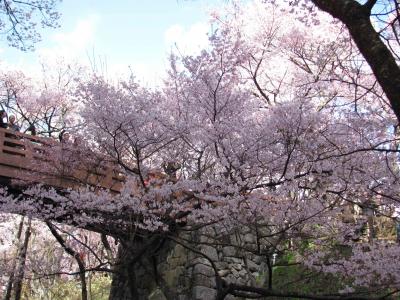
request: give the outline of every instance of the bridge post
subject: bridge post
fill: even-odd
[[[25,152],[25,156],[27,159],[32,160],[33,158],[33,146],[31,142],[27,139],[24,139]]]

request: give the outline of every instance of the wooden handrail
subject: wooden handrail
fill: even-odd
[[[99,159],[99,162],[107,165],[98,165],[91,167],[87,165],[81,164],[76,168],[69,171],[71,171],[68,175],[63,177],[64,174],[58,174],[49,172],[45,172],[38,166],[46,164],[50,167],[52,163],[55,164],[64,162],[51,161],[47,154],[52,147],[61,147],[60,149],[64,150],[63,145],[54,139],[35,136],[13,131],[8,129],[0,128],[0,176],[12,179],[29,181],[29,176],[32,180],[34,174],[41,174],[43,179],[41,183],[64,188],[75,188],[81,185],[90,185],[102,188],[106,188],[116,192],[120,191],[125,178],[119,175],[121,171],[117,164],[112,162]],[[67,143],[65,147],[65,151],[70,153],[72,158],[80,151],[75,145]],[[64,163],[67,165],[68,161]]]

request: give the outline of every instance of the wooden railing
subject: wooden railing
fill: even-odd
[[[53,186],[59,188],[75,188],[85,185],[109,189],[114,192],[118,192],[121,190],[124,178],[117,164],[100,156],[89,149],[83,149],[83,155],[91,156],[93,162],[93,156],[99,157],[97,165],[81,163],[75,165],[67,172],[62,172],[55,167],[55,165],[68,167],[69,161],[60,162],[55,160],[51,155],[56,151],[64,151],[73,157],[77,152],[82,153],[82,148],[78,149],[76,145],[70,144],[62,145],[54,139],[35,136],[0,128],[0,176],[4,178],[27,183],[39,182],[45,185]]]

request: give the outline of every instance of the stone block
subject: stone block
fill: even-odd
[[[203,253],[209,257],[212,261],[218,261],[218,255],[217,250],[213,247],[207,245],[203,245],[201,251]]]
[[[243,269],[242,263],[238,263],[234,264],[231,264],[231,268],[235,269],[235,270],[239,271]]]
[[[247,263],[247,265],[249,269],[251,272],[255,272],[260,270],[260,266],[253,261],[252,260],[248,260]]]
[[[193,274],[194,284],[196,286],[203,286],[213,288],[216,286],[215,276],[210,277],[202,274],[195,274],[194,276]]]
[[[231,283],[237,283],[237,278],[231,273],[229,273],[224,279],[228,284]]]
[[[198,257],[193,259],[192,259],[189,265],[191,266],[195,266],[197,264],[201,264],[209,266],[211,266],[211,264],[208,259],[207,259],[203,257]]]
[[[212,267],[202,264],[197,264],[194,266],[193,273],[194,274],[202,274],[210,277],[215,276],[214,269],[213,271]]]
[[[223,255],[226,256],[232,256],[232,257],[236,255],[236,251],[235,247],[229,246],[225,247],[224,247],[222,251],[223,251]]]
[[[219,261],[215,263],[216,266],[218,270],[227,269],[229,268],[229,264],[227,262],[221,261]]]
[[[249,233],[248,233],[244,235],[244,242],[249,243],[254,243],[255,241],[255,236],[253,234]]]
[[[183,267],[174,267],[176,268],[172,268],[164,273],[164,277],[167,284],[167,285],[172,287],[177,286],[178,282],[179,276],[184,273],[186,269]]]
[[[240,258],[232,257],[227,257],[226,256],[225,261],[230,263],[230,265],[233,264],[242,264],[243,262],[244,261]]]
[[[199,236],[199,240],[197,240],[201,243],[212,243],[212,239],[209,237],[212,235],[203,235],[203,234]]]
[[[195,286],[192,291],[192,299],[195,300],[210,300],[214,299],[217,293],[216,290],[215,290],[211,288],[200,286]]]
[[[219,270],[218,273],[220,277],[224,277],[228,275],[230,272],[230,270],[226,269],[222,269],[224,270]]]
[[[240,277],[239,272],[233,268],[231,269],[231,273],[236,279]]]

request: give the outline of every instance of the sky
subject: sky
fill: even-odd
[[[0,60],[4,63],[34,73],[39,70],[39,61],[51,61],[61,57],[68,61],[76,60],[83,64],[88,64],[109,75],[118,75],[132,71],[142,83],[152,85],[157,83],[167,63],[166,58],[171,50],[178,48],[181,53],[193,53],[207,44],[207,34],[211,28],[209,24],[209,12],[227,2],[223,0],[122,0],[114,1],[92,0],[64,0],[58,7],[58,11],[62,14],[60,21],[60,28],[41,30],[42,42],[36,44],[34,52],[25,52],[9,47],[3,37],[0,41]]]

